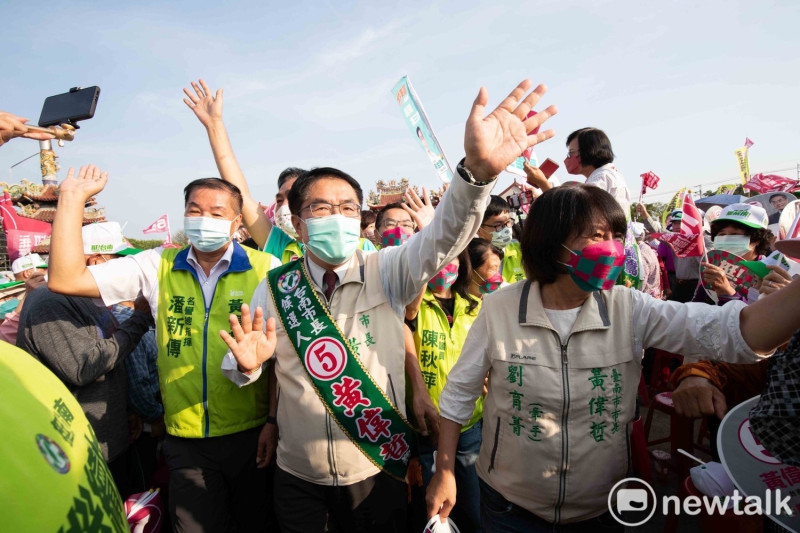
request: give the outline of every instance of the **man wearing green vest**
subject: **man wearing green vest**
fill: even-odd
[[[60,187],[59,202],[53,226],[48,287],[55,292],[103,299],[106,305],[135,299],[140,293],[147,299],[156,323],[159,377],[167,436],[163,448],[170,471],[170,510],[176,531],[266,531],[265,482],[264,470],[256,470],[256,449],[260,428],[268,417],[267,381],[242,390],[226,379],[219,370],[226,348],[218,332],[228,328],[227,317],[240,315],[242,303],[249,302],[257,285],[277,261],[265,253],[242,247],[231,237],[241,222],[242,195],[236,187],[217,178],[197,179],[186,186],[184,229],[192,244],[182,249],[160,248],[86,268],[83,258],[81,224],[85,202],[103,189],[108,176],[93,166],[81,168],[76,178],[72,168]]]
[[[510,284],[524,279],[525,275],[521,259],[521,250],[519,241],[512,240],[512,227],[514,222],[509,204],[500,196],[492,195],[481,225],[476,236],[489,241],[504,252],[504,257],[502,261],[501,272],[504,282]]]
[[[232,335],[221,333],[231,350],[223,365],[231,379],[241,385],[256,383],[263,363],[275,355],[279,392],[276,421],[280,431],[275,482],[275,508],[282,531],[290,533],[311,531],[388,532],[405,531],[407,488],[403,482],[409,456],[410,428],[405,418],[405,359],[403,319],[406,307],[436,273],[462,250],[477,231],[495,177],[526,148],[553,136],[553,130],[527,135],[557,111],[553,105],[526,121],[527,114],[545,92],[544,85],[529,93],[531,81],[523,81],[489,116],[484,116],[489,93],[481,89],[468,118],[465,135],[466,158],[458,165],[456,177],[436,209],[432,223],[408,239],[405,245],[384,248],[376,254],[357,250],[363,196],[357,180],[335,168],[316,168],[297,179],[288,197],[294,227],[306,248],[305,258],[274,269],[256,291],[249,310],[242,308],[242,323],[231,317]],[[455,458],[440,454],[438,460],[448,465]]]

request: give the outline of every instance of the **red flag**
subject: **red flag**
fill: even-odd
[[[742,187],[759,193],[776,192],[792,192],[798,185],[799,181],[777,175],[766,175],[759,173],[752,176],[751,179]]]
[[[681,229],[680,234],[673,233],[653,234],[654,238],[660,239],[666,242],[671,246],[678,257],[699,257],[704,255],[703,223],[701,215],[690,194],[686,192],[682,208]]]
[[[144,234],[155,233],[169,233],[168,214],[163,215],[153,223],[142,231]]]
[[[697,257],[702,256],[703,242],[702,235],[688,235],[673,233],[652,233],[652,237],[668,243],[678,257]]]
[[[744,147],[748,149],[755,144],[748,138],[746,138],[746,140],[744,144]]]
[[[640,175],[642,179],[643,187],[643,192],[645,187],[652,189],[656,189],[658,185],[660,179],[652,170],[647,172]]]
[[[683,215],[681,221],[681,234],[688,237],[696,239],[697,248],[697,252],[691,251],[692,255],[687,255],[684,257],[699,256],[704,255],[703,223],[701,213],[694,203],[691,194],[686,193],[682,207]]]

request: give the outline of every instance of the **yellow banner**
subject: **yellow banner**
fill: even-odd
[[[727,185],[722,185],[718,187],[714,193],[714,195],[723,194],[733,194],[737,186],[737,184],[725,184]]]
[[[662,227],[666,228],[666,220],[673,210],[683,207],[682,206],[684,195],[686,188],[684,187],[677,191],[676,193],[667,205],[665,210],[662,215],[661,219]]]
[[[742,147],[735,150],[735,155],[736,155],[742,186],[750,179],[750,175],[748,157],[748,151],[747,147]]]

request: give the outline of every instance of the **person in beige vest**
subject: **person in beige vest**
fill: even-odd
[[[643,348],[652,347],[683,354],[689,360],[724,357],[731,362],[752,362],[787,340],[800,324],[800,280],[749,307],[737,301],[720,307],[657,300],[643,292],[613,285],[622,268],[626,216],[611,195],[597,187],[584,185],[548,190],[532,205],[521,240],[524,265],[528,279],[486,296],[480,313],[468,335],[461,355],[440,397],[440,434],[437,471],[427,491],[428,514],[447,517],[456,499],[453,463],[460,426],[469,420],[475,399],[481,394],[486,373],[490,371],[488,393],[484,402],[482,446],[477,463],[481,487],[482,530],[490,531],[582,531],[592,528],[623,531],[608,507],[610,489],[629,471],[628,439],[634,412]]]
[[[402,246],[388,247],[372,254],[357,250],[362,193],[358,182],[343,172],[328,167],[310,171],[296,180],[288,198],[295,228],[308,253],[302,261],[320,305],[324,305],[362,367],[391,405],[404,416],[405,397],[403,317],[405,306],[413,300],[432,276],[464,249],[479,227],[494,178],[526,148],[553,136],[552,130],[532,135],[527,134],[557,111],[553,105],[527,120],[527,113],[547,90],[543,85],[528,93],[532,83],[526,79],[490,115],[484,116],[489,94],[482,88],[472,107],[465,134],[465,158],[436,211],[433,221]],[[231,380],[243,385],[256,379],[263,363],[275,355],[275,369],[280,389],[277,410],[277,425],[280,431],[275,482],[275,508],[283,532],[343,531],[405,531],[407,489],[401,475],[393,477],[374,463],[356,443],[359,439],[344,432],[323,402],[309,375],[313,366],[295,352],[295,333],[290,338],[284,326],[282,284],[273,295],[271,285],[262,283],[252,299],[253,320],[231,321],[233,337],[222,333],[232,351],[222,367]],[[285,265],[277,272],[284,272],[297,266]],[[262,329],[262,315],[269,318]]]

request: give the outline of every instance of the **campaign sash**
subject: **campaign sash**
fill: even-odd
[[[321,401],[342,430],[370,461],[396,479],[404,480],[410,455],[411,427],[366,370],[312,286],[304,262],[300,259],[268,271],[268,282],[272,299],[282,324]]]

